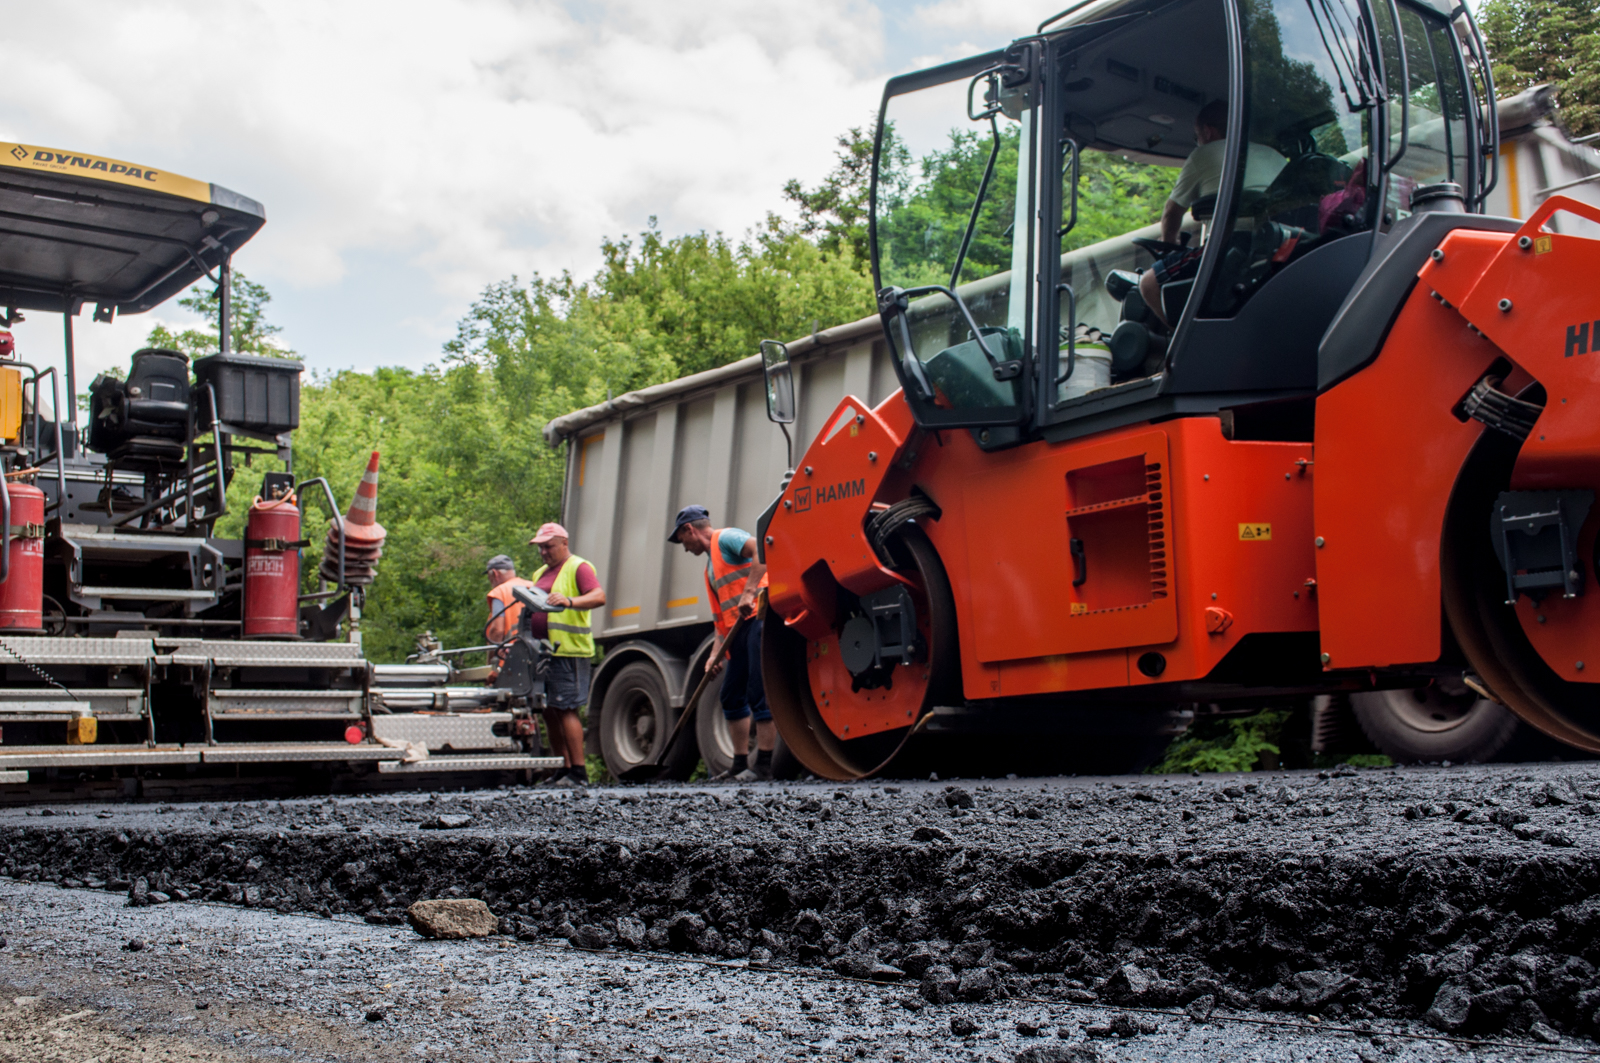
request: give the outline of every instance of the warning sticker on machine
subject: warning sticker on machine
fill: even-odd
[[[247,575],[270,576],[280,575],[284,572],[283,559],[281,555],[251,557],[247,559]]]
[[[1244,541],[1257,541],[1272,540],[1272,527],[1270,523],[1239,523],[1239,540]]]

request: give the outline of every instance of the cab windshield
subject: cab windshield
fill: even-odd
[[[1022,358],[1028,342],[1030,305],[1029,276],[1032,135],[1035,116],[1031,74],[1014,60],[998,53],[947,69],[935,83],[898,92],[892,82],[880,120],[873,195],[873,253],[878,288],[897,290],[903,312],[890,316],[890,336],[902,382],[925,423],[975,424],[1015,422],[1020,409]]]

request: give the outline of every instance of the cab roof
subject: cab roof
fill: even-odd
[[[161,170],[102,156],[0,141],[0,307],[77,313],[84,304],[95,304],[97,319],[109,319],[112,313],[138,313],[153,308],[214,270],[253,236],[265,222],[263,205],[228,189]]]

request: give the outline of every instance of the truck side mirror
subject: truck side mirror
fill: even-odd
[[[770,420],[781,425],[791,424],[795,421],[796,409],[792,372],[787,349],[784,343],[773,340],[763,340],[760,345],[765,382],[768,415]]]

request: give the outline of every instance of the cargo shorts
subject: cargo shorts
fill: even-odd
[[[546,707],[566,711],[577,711],[586,704],[589,696],[592,662],[586,657],[551,656],[549,660],[549,667],[545,677]]]

